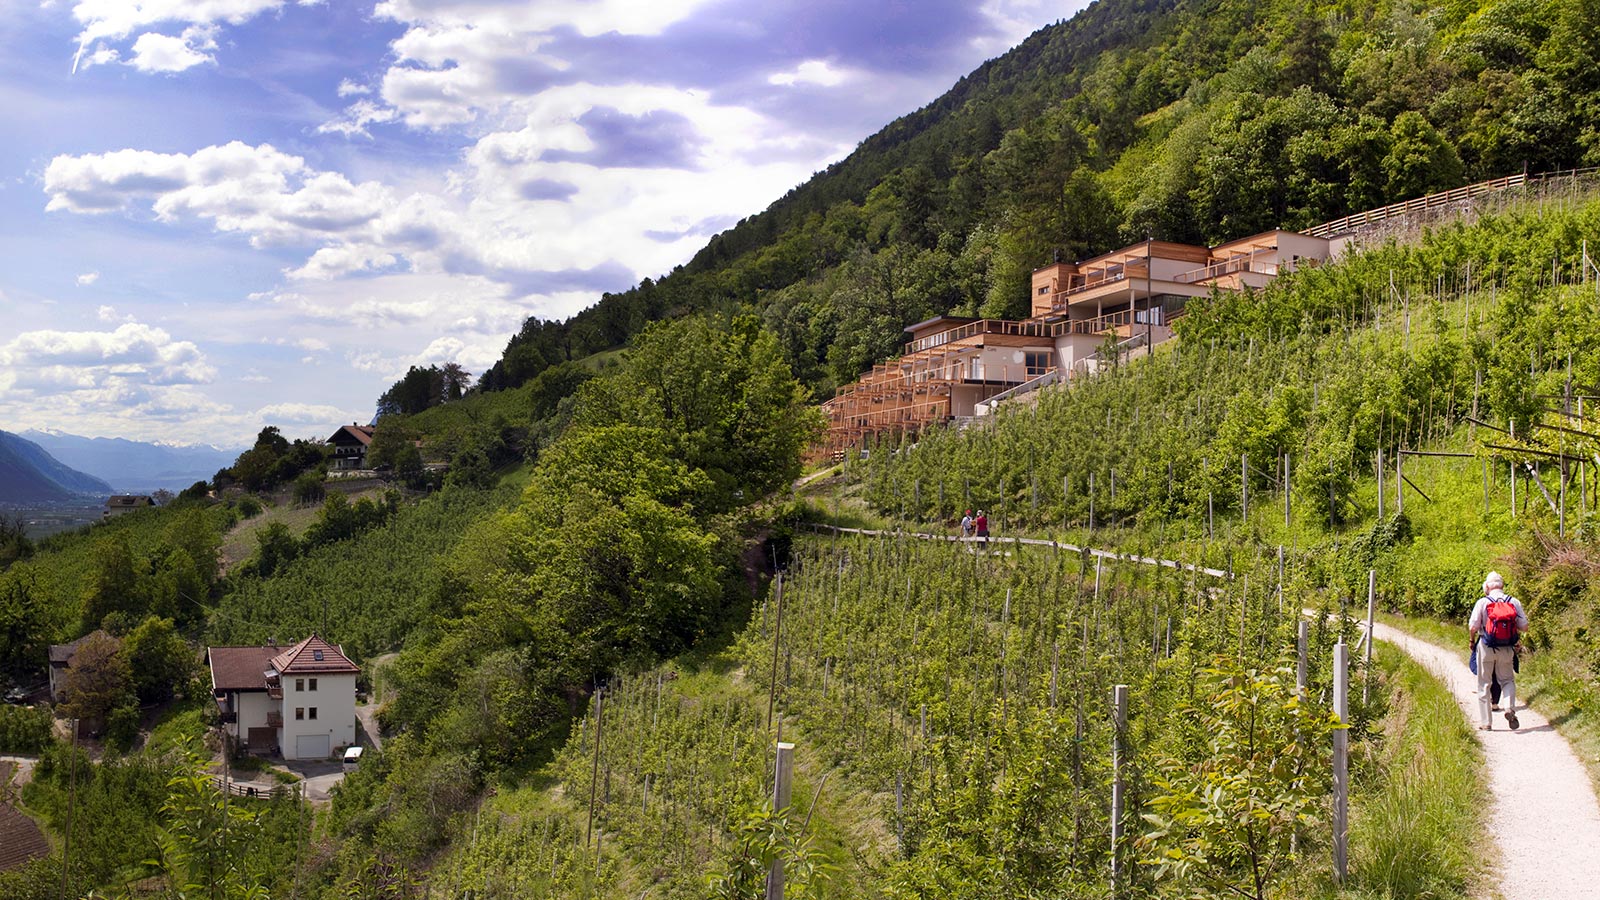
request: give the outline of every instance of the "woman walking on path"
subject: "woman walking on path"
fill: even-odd
[[[1519,727],[1515,701],[1515,646],[1519,637],[1528,627],[1528,619],[1519,601],[1505,593],[1503,578],[1499,573],[1491,571],[1486,577],[1483,587],[1484,595],[1477,600],[1468,621],[1469,637],[1477,663],[1480,730],[1492,730],[1491,711],[1491,682],[1500,682],[1506,723],[1513,731]]]

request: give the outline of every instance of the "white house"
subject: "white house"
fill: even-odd
[[[344,655],[341,648],[314,634],[286,649],[271,644],[260,647],[211,647],[206,651],[215,693],[225,731],[253,752],[280,752],[285,759],[327,759],[356,742],[355,695],[359,668]]]

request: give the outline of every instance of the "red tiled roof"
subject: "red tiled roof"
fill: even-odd
[[[281,673],[287,674],[310,673],[357,673],[361,670],[343,654],[341,647],[329,643],[315,633],[297,644],[272,658],[271,665]]]
[[[0,803],[0,871],[5,871],[22,865],[34,859],[49,855],[50,847],[37,825],[29,818],[8,804]]]
[[[266,691],[265,671],[271,667],[272,658],[282,649],[275,646],[261,647],[209,647],[206,652],[211,671],[214,689],[221,691],[231,690]]]

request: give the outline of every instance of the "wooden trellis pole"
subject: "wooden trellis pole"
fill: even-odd
[[[792,786],[794,743],[779,741],[776,746],[776,760],[773,799],[773,812],[777,813],[787,809],[790,804]],[[765,894],[766,900],[784,900],[785,876],[783,859],[779,856],[771,864],[768,875]]]
[[[1348,877],[1348,807],[1349,795],[1348,750],[1348,730],[1340,726],[1333,734],[1333,860],[1335,880],[1341,883]],[[1348,725],[1348,648],[1342,641],[1334,647],[1333,711],[1340,725]]]

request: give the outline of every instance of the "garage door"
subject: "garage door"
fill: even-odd
[[[301,735],[296,737],[296,758],[301,759],[327,759],[331,754],[331,735]]]
[[[277,729],[269,727],[253,727],[248,729],[248,747],[252,752],[263,753],[273,753],[275,748],[277,737]]]

